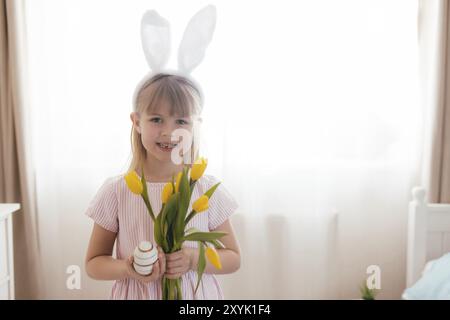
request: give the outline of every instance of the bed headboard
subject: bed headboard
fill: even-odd
[[[420,187],[416,187],[412,189],[413,199],[409,205],[408,228],[407,251],[407,287],[412,286],[420,277],[425,266],[426,262],[437,258],[450,251],[450,204],[430,204],[425,199],[426,192],[424,188]]]

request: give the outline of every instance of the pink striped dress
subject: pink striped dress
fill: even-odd
[[[124,180],[124,175],[107,178],[91,202],[85,214],[93,219],[95,223],[107,230],[117,233],[116,244],[116,259],[125,259],[131,255],[138,244],[144,240],[150,241],[155,244],[152,220],[141,197],[130,192]],[[194,227],[202,231],[212,231],[228,219],[238,207],[237,202],[221,183],[211,198],[208,210],[198,214],[188,223],[187,228]],[[220,285],[215,276],[216,275],[204,273],[197,293],[193,295],[197,279],[196,271],[190,270],[182,276],[182,285],[183,299],[188,300],[206,299],[211,300],[220,300],[224,299]],[[111,292],[110,299],[162,299],[161,280],[145,284],[130,278],[115,281]],[[165,183],[146,182],[151,205],[156,216],[162,207],[161,194]],[[197,199],[212,186],[220,181],[211,175],[203,175],[197,182],[193,191],[189,211],[191,210],[193,201]],[[183,246],[197,248],[197,242],[186,241]]]

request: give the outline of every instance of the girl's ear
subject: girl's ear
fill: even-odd
[[[214,5],[208,5],[193,16],[189,22],[185,30],[178,52],[178,67],[181,72],[189,73],[200,64],[204,57],[205,51],[211,41],[215,29],[216,19],[216,9]]]
[[[139,120],[140,120],[139,114],[137,112],[133,112],[130,114],[130,118],[133,124],[133,125],[138,133],[140,134],[141,132]]]

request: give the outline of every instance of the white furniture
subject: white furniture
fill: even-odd
[[[407,287],[411,287],[420,277],[423,270],[427,262],[437,258],[450,251],[450,204],[430,204],[425,201],[425,189],[421,187],[417,187],[412,190],[414,200],[409,203],[408,229],[407,250]]]
[[[13,252],[13,240],[12,217],[12,213],[20,209],[20,204],[14,203],[0,203],[0,300],[14,299],[14,275]]]

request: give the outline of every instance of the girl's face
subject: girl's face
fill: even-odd
[[[135,126],[135,128],[140,134],[142,143],[147,152],[147,156],[155,158],[163,162],[171,161],[171,155],[174,148],[180,149],[181,145],[177,147],[177,143],[181,140],[176,135],[175,137],[174,130],[179,129],[186,129],[191,135],[193,126],[192,119],[190,116],[183,117],[175,115],[171,116],[169,107],[167,104],[163,104],[158,109],[158,110],[148,114],[144,112],[140,114],[134,112],[131,114],[131,118]],[[173,137],[177,140],[172,143],[172,137]]]

